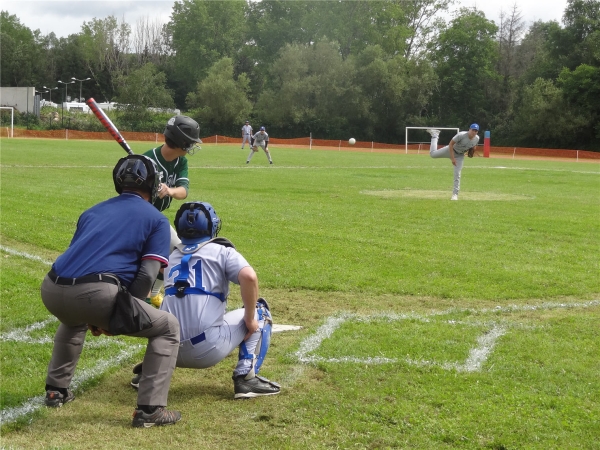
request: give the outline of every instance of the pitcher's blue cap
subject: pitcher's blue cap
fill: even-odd
[[[476,123],[474,123],[470,125],[470,129],[473,129],[479,131],[479,125]]]

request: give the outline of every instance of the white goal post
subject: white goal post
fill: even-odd
[[[14,123],[14,107],[0,107],[0,111],[2,109],[6,109],[11,111],[11,118],[10,133],[8,137],[12,138],[13,137]]]
[[[408,134],[409,130],[421,130],[434,129],[442,131],[443,130],[452,130],[456,132],[456,135],[460,130],[459,128],[455,128],[439,127],[430,126],[428,127],[405,127],[405,152],[407,155],[408,151],[408,145],[409,143],[408,138]],[[421,142],[413,142],[416,143],[423,143]]]

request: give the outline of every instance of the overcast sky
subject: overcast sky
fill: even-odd
[[[102,19],[112,14],[120,20],[124,20],[134,27],[139,18],[146,18],[153,22],[157,20],[166,23],[169,19],[174,1],[155,0],[142,0],[124,1],[106,0],[102,1],[92,0],[73,0],[69,1],[49,0],[14,0],[3,2],[1,9],[17,16],[22,24],[33,30],[39,29],[43,35],[53,32],[59,37],[64,37],[81,31],[81,26],[84,21],[89,21],[94,18]],[[536,20],[548,21],[555,20],[562,24],[562,16],[568,0],[457,0],[457,6],[475,7],[483,12],[487,18],[499,24],[499,16],[501,11],[510,12],[516,3],[527,26]]]

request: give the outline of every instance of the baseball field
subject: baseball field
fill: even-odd
[[[39,285],[54,259],[69,245],[80,212],[115,194],[112,178],[112,167],[125,153],[113,142],[1,139],[1,276],[0,332],[2,449],[138,449],[142,448],[229,449],[413,448],[418,449],[594,449],[600,440],[600,164],[588,162],[472,158],[465,161],[459,202],[450,201],[452,178],[451,162],[422,155],[400,155],[270,147],[274,163],[271,167],[261,151],[246,165],[247,150],[235,145],[208,145],[189,159],[191,187],[188,199],[211,202],[224,224],[220,235],[229,238],[258,272],[261,295],[269,301],[276,324],[301,325],[302,330],[276,333],[260,374],[283,385],[281,395],[234,402],[231,372],[238,357],[234,353],[216,367],[202,371],[175,369],[167,406],[182,412],[182,421],[174,426],[135,430],[130,426],[137,393],[129,385],[132,367],[143,355],[145,340],[123,337],[88,337],[73,385],[77,399],[57,410],[43,407],[45,375],[57,323],[40,302]],[[239,291],[233,287],[228,308],[241,307]],[[137,154],[151,148],[147,143],[129,142]],[[172,222],[180,202],[165,212]]]

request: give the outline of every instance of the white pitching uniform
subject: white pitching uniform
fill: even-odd
[[[261,147],[264,151],[268,159],[270,164],[273,164],[272,158],[268,149],[269,137],[268,133],[263,129],[259,131],[252,136],[252,146]],[[254,153],[252,147],[247,159],[247,164],[249,163]]]
[[[242,128],[242,139],[243,139],[241,148],[244,149],[245,145],[247,141],[250,147],[251,145],[251,138],[253,133],[253,129],[249,123],[246,123]]]
[[[453,199],[458,195],[460,188],[461,173],[463,166],[465,153],[472,147],[476,146],[479,141],[479,136],[477,135],[472,139],[469,138],[467,130],[456,134],[452,139],[454,143],[453,149],[456,162],[454,169]],[[450,158],[450,147],[446,146],[438,149],[437,146],[438,142],[439,132],[432,132],[428,130],[432,136],[430,147],[430,156],[433,158]]]
[[[165,271],[165,296],[160,309],[172,313],[180,322],[180,346],[177,358],[177,367],[198,369],[211,367],[223,360],[238,346],[249,354],[257,355],[261,350],[256,348],[266,321],[271,319],[263,314],[261,307],[257,308],[256,317],[260,328],[244,342],[243,340],[247,330],[244,320],[244,308],[226,312],[229,283],[239,284],[238,273],[245,267],[250,266],[244,257],[233,248],[210,242],[194,251],[198,244],[188,245],[180,244],[170,256],[168,267]],[[234,372],[234,376],[247,374],[256,362],[251,358],[240,358]],[[180,297],[174,294],[178,281],[187,283],[186,294]]]

